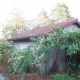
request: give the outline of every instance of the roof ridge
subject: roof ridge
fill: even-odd
[[[51,32],[51,27],[56,27],[62,25],[63,28],[67,28],[66,27],[75,23],[77,23],[80,27],[80,23],[77,18],[75,19],[69,20],[62,22],[52,24],[40,27],[34,28],[19,34],[19,35],[13,37],[13,38],[7,40],[11,40],[18,39],[24,37],[38,36],[41,36],[45,34],[46,33]]]

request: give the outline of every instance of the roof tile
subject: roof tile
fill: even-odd
[[[63,22],[50,25],[36,28],[29,30],[18,35],[10,39],[7,40],[11,41],[18,40],[20,39],[33,37],[42,36],[48,33],[51,33],[51,27],[63,26],[61,27],[65,28],[66,28],[66,27],[75,23],[77,23],[80,27],[80,21],[79,23],[78,19],[75,19],[71,20]]]

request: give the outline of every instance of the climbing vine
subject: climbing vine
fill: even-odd
[[[45,37],[40,38],[42,37],[40,37],[36,39],[37,38],[33,38],[34,41],[38,43],[36,43],[37,45],[35,52],[39,53],[40,54],[44,54],[43,58],[40,60],[44,59],[44,62],[46,62],[46,58],[48,53],[49,55],[49,51],[52,49],[56,49],[60,48],[61,49],[65,49],[66,51],[66,66],[65,71],[70,73],[74,71],[75,72],[77,72],[77,70],[80,70],[80,30],[73,32],[75,31],[71,32],[65,31],[65,33],[62,27],[60,26],[56,28],[53,27],[51,30],[52,30],[52,34],[51,34],[45,38]]]
[[[28,71],[31,66],[32,69],[34,65],[37,67],[41,67],[38,65],[42,64],[40,65],[44,66],[45,72],[44,74],[48,73],[47,72],[45,68],[46,60],[47,57],[50,52],[51,49],[62,49],[60,50],[66,49],[66,61],[65,72],[67,72],[71,74],[73,71],[76,72],[80,70],[80,47],[79,49],[80,45],[80,30],[75,32],[64,32],[63,28],[61,26],[59,27],[50,29],[52,30],[52,33],[50,34],[46,37],[42,36],[44,37],[33,38],[31,39],[34,43],[35,41],[35,45],[33,49],[27,49],[15,52],[10,58],[11,59],[9,59],[12,65],[13,71],[15,73],[22,73]],[[23,63],[23,65],[19,66],[19,65]],[[25,71],[24,69],[25,67]]]

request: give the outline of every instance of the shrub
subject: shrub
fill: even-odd
[[[27,49],[19,50],[18,50],[12,54],[11,53],[11,58],[10,56],[9,61],[11,64],[10,68],[12,69],[10,69],[11,73],[22,73],[32,71],[36,69],[34,61],[35,58],[33,57],[36,55],[32,54],[32,51],[31,50],[26,48]]]
[[[12,45],[6,41],[2,40],[0,40],[0,62],[7,62],[9,58],[10,54],[12,51]]]
[[[66,74],[62,74],[56,73],[58,74],[52,75],[53,80],[75,80],[75,79]]]

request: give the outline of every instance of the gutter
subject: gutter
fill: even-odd
[[[37,38],[38,37],[42,37],[40,36],[29,36],[31,37],[27,37],[17,38],[7,39],[8,43],[9,41],[13,41],[24,40],[29,39],[33,37]]]

